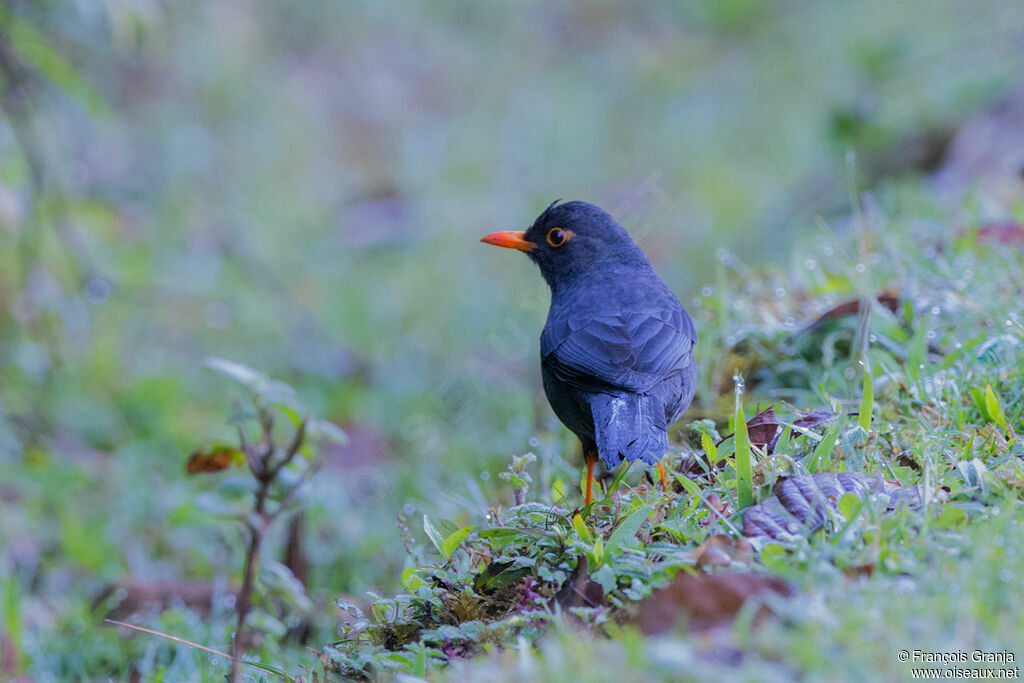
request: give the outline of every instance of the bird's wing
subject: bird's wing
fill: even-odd
[[[544,365],[563,381],[579,389],[596,392],[626,390],[643,393],[665,378],[685,368],[692,360],[692,351],[696,336],[692,320],[678,302],[674,301],[658,307],[638,306],[600,315],[571,314],[548,320],[541,337],[541,354]]]

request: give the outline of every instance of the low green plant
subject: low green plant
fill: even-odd
[[[207,361],[207,367],[233,380],[243,391],[244,396],[236,399],[229,422],[237,430],[238,445],[217,444],[194,452],[188,463],[189,473],[214,472],[243,466],[252,478],[221,501],[225,506],[241,510],[236,520],[241,526],[245,550],[241,584],[236,599],[237,620],[231,650],[230,681],[240,681],[243,663],[285,677],[280,670],[265,664],[243,661],[246,651],[253,643],[256,631],[270,631],[281,637],[286,630],[277,617],[255,604],[257,584],[268,594],[282,596],[289,609],[308,614],[313,609],[304,587],[282,563],[262,565],[261,551],[266,534],[280,516],[300,506],[320,463],[312,441],[320,436],[344,443],[345,433],[330,423],[311,418],[297,399],[291,387],[237,362],[214,358]],[[284,417],[291,435],[284,439],[278,437],[280,417]],[[258,617],[259,627],[252,626],[253,616]]]

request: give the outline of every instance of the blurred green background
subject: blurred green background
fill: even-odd
[[[1018,0],[865,2],[713,0],[685,3],[485,3],[48,1],[0,4],[0,74],[3,86],[0,162],[0,574],[18,597],[19,631],[62,634],[61,641],[23,639],[38,672],[82,671],[125,655],[73,647],[95,629],[94,600],[113,581],[236,579],[240,565],[238,538],[209,508],[219,477],[186,478],[183,465],[191,449],[214,438],[229,438],[230,387],[201,368],[211,354],[242,361],[293,384],[311,410],[348,430],[350,444],[328,451],[307,526],[311,591],[330,628],[331,597],[394,585],[405,559],[395,517],[510,501],[498,476],[512,454],[534,449],[572,478],[578,458],[540,394],[537,340],[547,305],[547,289],[528,260],[477,243],[487,231],[525,228],[552,199],[585,199],[612,211],[634,234],[685,305],[708,286],[723,255],[735,269],[785,268],[792,245],[819,220],[848,212],[850,187],[926,182],[955,126],[1015,85],[1024,65],[1024,14]],[[694,411],[711,400],[706,380]]]

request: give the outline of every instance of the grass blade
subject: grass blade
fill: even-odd
[[[735,443],[735,457],[737,480],[738,507],[743,508],[753,504],[751,460],[751,451],[749,438],[741,400],[737,398],[734,439]]]
[[[869,363],[865,359],[862,363],[864,367],[864,379],[858,421],[859,426],[863,428],[866,434],[870,431],[874,399],[873,371]]]
[[[808,473],[814,474],[821,471],[823,465],[827,463],[837,440],[839,434],[839,430],[838,426],[833,426],[825,435],[807,462],[806,466]]]

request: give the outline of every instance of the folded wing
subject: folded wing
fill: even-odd
[[[607,393],[622,390],[640,393],[647,393],[660,382],[693,362],[692,352],[696,336],[692,320],[675,300],[668,304],[654,308],[624,309],[612,314],[583,316],[569,315],[548,321],[541,336],[542,363],[558,378],[576,388],[586,391]]]

